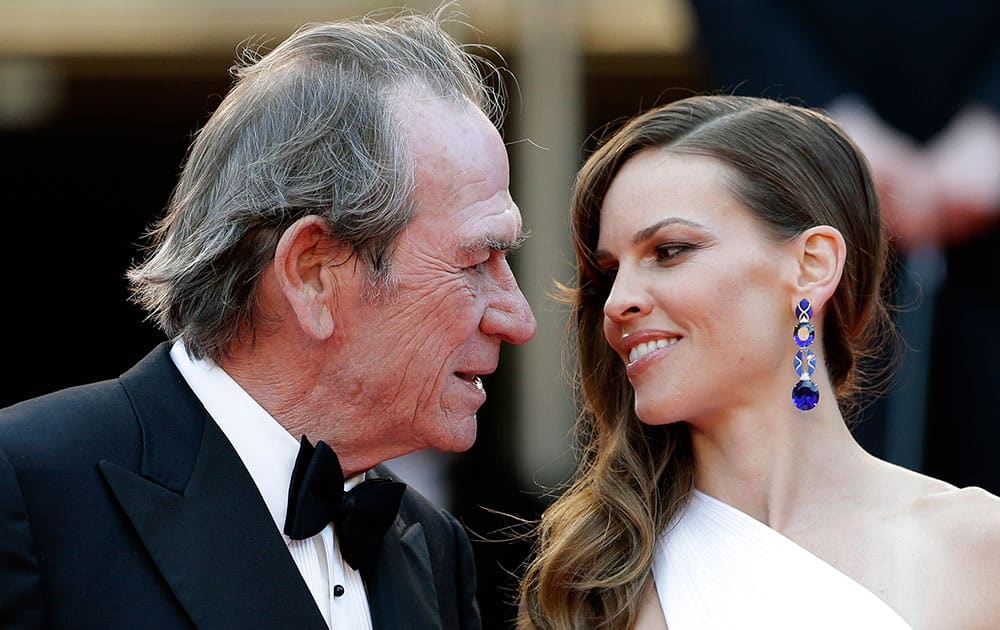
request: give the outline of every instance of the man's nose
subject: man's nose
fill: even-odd
[[[494,336],[513,344],[523,344],[536,334],[537,324],[533,313],[505,260],[504,265],[504,275],[499,279],[495,295],[484,316],[481,327],[484,333]]]

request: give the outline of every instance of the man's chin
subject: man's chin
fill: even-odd
[[[441,442],[447,442],[435,447],[439,450],[458,453],[467,451],[474,445],[477,435],[477,416],[474,414],[469,417],[452,426],[452,430],[446,439]]]

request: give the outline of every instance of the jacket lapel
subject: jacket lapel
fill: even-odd
[[[385,537],[373,575],[366,579],[374,630],[432,630],[441,628],[441,620],[429,552],[421,523],[408,524],[399,516]]]
[[[326,628],[323,619],[271,519],[262,498],[235,451],[176,371],[164,344],[120,380],[131,398],[144,433],[141,475],[116,462],[102,461],[99,468],[163,577],[197,627],[226,628],[267,627]]]

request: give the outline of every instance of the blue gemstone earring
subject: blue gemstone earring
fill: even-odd
[[[794,361],[794,367],[799,380],[792,389],[792,401],[798,409],[805,411],[811,410],[817,405],[819,398],[819,390],[815,382],[811,379],[816,367],[816,357],[812,350],[807,349],[815,340],[815,327],[809,322],[814,312],[808,299],[802,299],[796,307],[796,315],[798,322],[794,330],[793,339],[798,346],[807,350],[797,350]]]

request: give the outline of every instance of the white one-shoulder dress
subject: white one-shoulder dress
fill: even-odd
[[[660,539],[653,565],[653,573],[659,599],[670,630],[766,629],[771,630],[912,630],[911,626],[874,594],[849,577],[765,524],[721,501],[694,489],[689,505]]]

